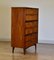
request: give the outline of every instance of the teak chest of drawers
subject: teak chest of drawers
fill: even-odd
[[[19,48],[23,48],[24,52],[25,55],[26,48],[27,48],[34,45],[36,50],[36,45],[38,42],[38,8],[34,8],[24,7],[12,7],[11,10],[11,14],[12,12],[11,17],[12,17],[11,20],[11,41],[12,51],[14,54],[14,49],[15,47]]]

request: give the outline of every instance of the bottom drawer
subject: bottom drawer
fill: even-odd
[[[27,41],[29,42],[26,42],[26,47],[29,47],[35,44],[35,43],[31,41]]]
[[[38,38],[37,34],[31,34],[33,35],[26,36],[25,39],[25,46],[28,47],[33,45],[37,43],[38,39]]]

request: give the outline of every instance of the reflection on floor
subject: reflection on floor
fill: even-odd
[[[15,51],[13,55],[12,51],[11,44],[10,42],[0,42],[0,60],[54,60],[54,45],[46,44],[37,44],[37,48],[36,53],[35,55],[35,49],[34,48],[36,47],[33,46],[27,49],[26,51],[26,55],[23,54],[23,49],[19,48],[15,48]]]

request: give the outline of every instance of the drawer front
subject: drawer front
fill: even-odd
[[[38,9],[25,9],[25,13],[28,14],[37,14],[38,13]]]
[[[32,26],[38,28],[38,21],[34,21],[36,22],[32,22]]]
[[[36,15],[26,15],[25,20],[26,18],[26,21],[38,20],[38,16]]]
[[[33,26],[32,23],[33,22],[28,22],[30,23],[25,23],[25,27],[28,28]]]
[[[35,28],[29,28],[25,30],[25,34],[28,34],[38,32],[38,28],[34,27]]]
[[[29,35],[25,37],[26,41],[36,41],[37,37],[37,34],[34,33],[34,34]]]
[[[35,44],[31,41],[28,42],[27,41],[25,47],[26,45],[26,48],[31,46]]]
[[[33,28],[33,32],[38,32],[38,28],[34,27],[36,28]]]
[[[38,22],[34,21],[36,22],[33,22],[25,23],[25,27],[27,28],[34,27],[38,27]]]
[[[33,32],[33,29],[31,28],[29,28],[25,30],[25,34],[29,34]]]
[[[38,39],[38,38],[37,34],[33,34],[29,36],[27,36],[25,37],[26,47],[28,47],[37,43]]]

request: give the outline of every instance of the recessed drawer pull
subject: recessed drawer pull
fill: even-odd
[[[32,22],[38,22],[38,20],[34,20],[30,19],[32,20],[28,20],[24,21],[27,23]]]

